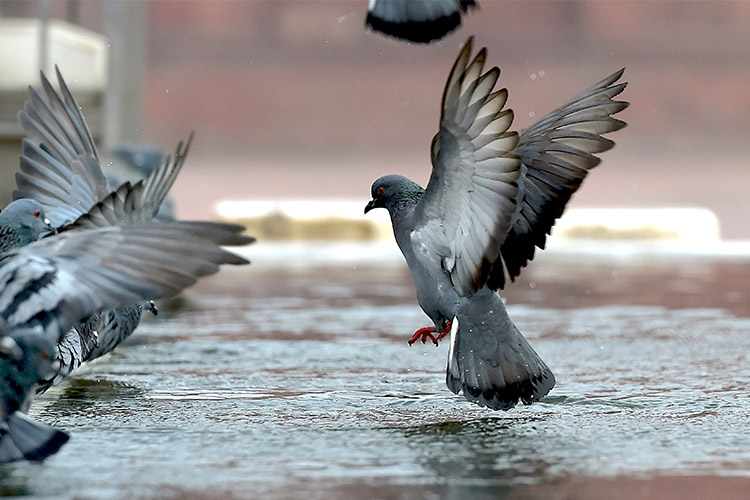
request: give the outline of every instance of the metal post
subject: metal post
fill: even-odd
[[[145,10],[148,3],[139,0],[133,1],[107,0],[105,4],[105,32],[109,39],[108,80],[105,91],[103,109],[103,131],[102,142],[105,149],[109,149],[122,140],[137,141],[141,138],[142,110],[143,103],[142,92],[144,77],[146,22]]]

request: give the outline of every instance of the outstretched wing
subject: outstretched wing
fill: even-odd
[[[160,167],[154,170],[144,183],[131,192],[132,186],[122,187],[118,194],[113,194],[108,187],[93,139],[80,108],[68,88],[58,68],[56,69],[61,95],[56,92],[45,75],[41,74],[44,97],[30,87],[30,100],[19,114],[19,119],[28,138],[23,141],[20,171],[16,175],[17,188],[13,194],[13,198],[35,198],[43,204],[48,217],[53,225],[58,228],[77,220],[96,204],[110,197],[114,203],[113,210],[124,216],[118,219],[119,223],[133,223],[150,221],[154,216],[180,170],[187,155],[192,139],[192,133],[186,142],[180,142],[174,154],[166,159]],[[118,199],[127,204],[127,208],[118,205]]]
[[[111,225],[125,225],[150,222],[154,219],[163,201],[174,182],[187,156],[193,137],[192,132],[187,141],[179,143],[174,154],[168,156],[163,164],[152,172],[150,176],[144,181],[139,181],[134,185],[126,182],[92,206],[71,223],[61,229],[66,230],[77,228],[105,227]]]
[[[555,222],[562,215],[568,201],[591,169],[598,165],[601,160],[596,154],[609,150],[615,143],[601,135],[622,129],[626,123],[610,116],[627,108],[628,102],[612,100],[625,89],[627,82],[617,83],[624,73],[624,67],[598,83],[549,114],[533,125],[520,131],[518,144],[512,151],[522,158],[521,176],[519,180],[518,206],[513,218],[510,230],[501,248],[501,257],[494,263],[488,284],[492,289],[502,288],[505,283],[504,266],[511,280],[518,276],[523,268],[534,255],[535,247],[544,248],[547,236]]]
[[[484,286],[490,275],[492,265],[498,257],[515,212],[521,163],[519,156],[512,152],[518,141],[517,133],[508,131],[513,119],[512,110],[503,110],[507,97],[507,89],[492,91],[501,71],[496,66],[482,74],[487,49],[482,49],[470,63],[472,38],[469,38],[452,69],[443,94],[440,130],[432,142],[432,174],[423,196],[415,210],[416,223],[411,236],[415,248],[423,248],[440,258],[443,269],[449,274],[454,287],[461,295],[467,296]]]
[[[16,175],[17,188],[13,194],[13,199],[34,198],[43,204],[48,217],[55,228],[71,222],[108,194],[107,181],[102,171],[96,146],[80,107],[73,97],[57,66],[56,73],[62,96],[57,93],[45,75],[40,73],[43,95],[37,92],[33,87],[29,87],[30,99],[17,116],[27,138],[23,140],[20,170]]]
[[[122,307],[144,300],[174,295],[196,282],[199,277],[215,273],[221,264],[246,264],[248,260],[222,249],[217,243],[245,244],[253,240],[240,235],[242,226],[207,223],[165,223],[157,225],[114,226],[66,233],[41,240],[16,251],[5,254],[0,262],[0,316],[8,330],[19,327],[43,331],[56,342],[74,323],[95,312],[105,309]]]

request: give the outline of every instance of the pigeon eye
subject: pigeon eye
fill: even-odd
[[[39,218],[41,214],[42,213],[38,210],[34,212],[33,215],[35,218]]]
[[[378,195],[382,195],[385,193],[385,189],[384,186],[379,186],[376,190],[376,194]]]

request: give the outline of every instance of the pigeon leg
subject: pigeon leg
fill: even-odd
[[[423,344],[426,342],[427,338],[431,339],[434,344],[438,347],[438,342],[434,335],[432,334],[436,332],[435,327],[424,327],[417,330],[412,337],[408,340],[408,344],[411,345],[419,339]]]

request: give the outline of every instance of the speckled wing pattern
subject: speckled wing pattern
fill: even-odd
[[[630,104],[612,99],[625,89],[627,82],[617,83],[624,73],[624,68],[609,76],[547,115],[538,122],[520,131],[518,144],[513,150],[522,160],[518,199],[518,203],[509,232],[501,248],[501,257],[494,263],[488,284],[492,289],[503,288],[505,283],[504,266],[511,280],[518,276],[523,268],[534,256],[535,247],[544,248],[547,236],[555,222],[563,213],[566,205],[590,170],[599,164],[601,160],[596,154],[609,150],[615,143],[601,135],[622,129],[627,123],[610,116],[625,109]]]
[[[472,38],[469,38],[454,65],[449,77],[443,94],[440,130],[432,143],[432,174],[423,196],[415,210],[416,223],[411,235],[415,250],[424,249],[425,253],[439,255],[443,268],[450,276],[453,285],[460,295],[469,296],[484,286],[490,275],[492,265],[499,257],[500,249],[511,226],[512,217],[516,211],[519,178],[521,174],[521,159],[512,151],[518,143],[518,133],[509,131],[513,118],[512,110],[503,109],[507,98],[507,89],[492,91],[501,71],[496,66],[482,74],[487,49],[481,49],[474,59],[470,61]]]

